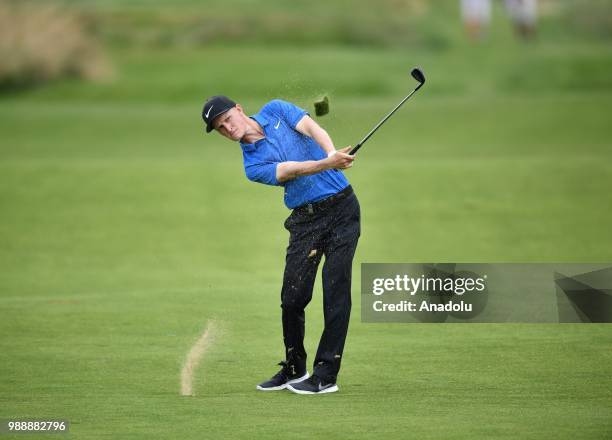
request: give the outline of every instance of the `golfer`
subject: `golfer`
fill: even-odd
[[[338,391],[337,380],[348,328],[351,305],[351,284],[352,262],[360,233],[360,207],[355,194],[341,170],[351,167],[355,157],[348,154],[351,146],[336,151],[330,136],[302,109],[286,101],[274,100],[264,105],[258,113],[248,117],[240,105],[224,96],[215,96],[208,99],[203,108],[202,116],[208,132],[215,130],[228,139],[239,142],[242,149],[245,173],[248,179],[255,182],[284,187],[284,204],[293,211],[283,224],[290,234],[281,295],[282,322],[285,350],[285,360],[279,363],[281,370],[269,380],[258,385],[257,389],[265,391],[288,389],[299,394],[318,394]],[[311,300],[317,268],[324,255],[323,275],[324,328],[314,362],[313,373],[310,377],[306,367],[307,354],[304,346],[305,308]]]

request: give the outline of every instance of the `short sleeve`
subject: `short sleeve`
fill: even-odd
[[[245,166],[245,171],[247,178],[251,181],[269,185],[279,186],[283,185],[276,179],[276,170],[278,163],[274,162],[265,162],[263,163],[252,163]]]
[[[301,119],[306,115],[308,115],[307,111],[289,102],[278,99],[274,99],[276,100],[271,101],[265,106],[265,110],[273,113],[284,119],[290,126],[294,129]]]

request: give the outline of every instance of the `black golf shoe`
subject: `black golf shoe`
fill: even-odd
[[[278,365],[282,366],[281,370],[269,380],[258,385],[257,384],[257,389],[263,391],[268,391],[283,390],[290,384],[302,381],[310,377],[304,365],[301,367],[289,362],[281,361]]]
[[[287,389],[295,393],[300,394],[320,394],[337,392],[339,390],[338,386],[334,383],[327,383],[317,376],[313,374],[314,375],[302,381],[290,384],[287,385]]]

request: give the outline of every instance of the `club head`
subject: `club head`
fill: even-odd
[[[416,67],[411,72],[412,77],[418,82],[421,84],[425,83],[425,77],[423,72],[420,68]]]

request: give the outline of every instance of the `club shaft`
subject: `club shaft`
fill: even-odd
[[[351,155],[355,154],[363,145],[380,127],[417,91],[424,83],[421,83],[408,95],[389,113],[360,141],[349,153]]]

